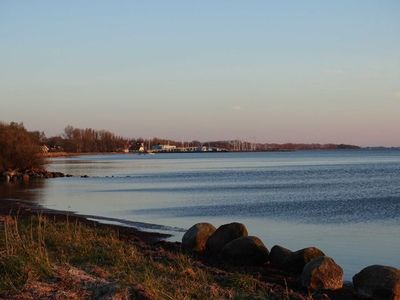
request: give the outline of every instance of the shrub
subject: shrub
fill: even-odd
[[[24,127],[22,123],[11,122],[10,124],[0,123],[0,171],[11,170],[17,170],[22,171],[28,169],[41,167],[44,163],[44,158],[40,155],[41,151],[40,142],[40,135],[35,132],[28,132]]]

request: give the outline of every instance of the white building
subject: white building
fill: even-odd
[[[171,152],[176,150],[176,146],[174,145],[154,145],[153,147],[152,145],[152,150],[157,151],[164,151],[168,152],[172,151]]]

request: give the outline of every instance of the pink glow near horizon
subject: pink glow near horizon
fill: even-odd
[[[94,4],[77,2],[60,3],[44,0],[34,3],[3,2],[0,7],[0,121],[21,121],[31,130],[43,130],[49,135],[60,134],[66,125],[109,130],[126,137],[163,137],[178,140],[216,140],[239,139],[257,142],[284,143],[342,143],[366,146],[400,146],[400,1],[333,1],[281,2],[255,1],[252,5],[243,2],[223,1],[192,4],[177,1],[159,2],[157,8],[148,3],[130,2],[119,5],[109,2]]]

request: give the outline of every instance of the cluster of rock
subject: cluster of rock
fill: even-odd
[[[320,249],[313,247],[308,247],[295,252],[278,245],[272,246],[271,252],[258,237],[249,236],[245,225],[238,223],[225,224],[217,228],[208,223],[199,223],[192,226],[184,235],[182,239],[182,248],[187,251],[192,251],[204,255],[214,257],[231,264],[249,266],[262,266],[268,264],[276,268],[298,276],[302,286],[310,290],[337,290],[343,288],[343,269],[331,258],[325,255]],[[353,277],[353,283],[356,294],[362,298],[381,299],[395,299],[400,300],[400,270],[389,267],[376,265],[365,268]]]
[[[30,169],[22,172],[16,171],[7,171],[3,172],[0,176],[0,181],[7,182],[5,183],[12,182],[27,182],[31,179],[34,178],[47,178],[68,177],[72,177],[72,175],[66,174],[59,172],[50,172],[43,169]]]

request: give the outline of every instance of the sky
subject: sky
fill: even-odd
[[[244,1],[234,0],[206,1],[100,1],[30,1],[0,0],[0,120],[23,122],[28,129],[44,131],[48,135],[60,134],[67,124],[82,128],[107,129],[126,137],[164,137],[179,140],[198,140],[243,139],[255,142],[344,143],[366,146],[400,146],[400,0],[346,0],[324,1],[320,0]]]

